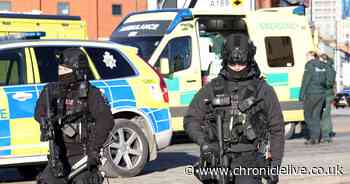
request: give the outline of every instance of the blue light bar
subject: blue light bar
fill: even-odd
[[[0,36],[0,41],[11,40],[17,40],[34,39],[40,39],[40,37],[42,37],[46,36],[46,33],[44,32],[23,32],[21,33],[10,33],[10,35],[2,36]]]
[[[298,6],[297,7],[293,9],[293,14],[300,15],[305,15],[305,7],[302,5]]]
[[[185,20],[192,20],[193,18],[191,11],[188,9],[182,9],[184,10],[180,10],[172,22],[169,26],[167,30],[167,34],[168,33],[172,32],[179,23]]]
[[[46,36],[46,33],[44,32],[26,32],[22,33],[22,34],[25,39],[38,39],[38,38]]]

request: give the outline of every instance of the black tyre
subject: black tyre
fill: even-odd
[[[104,149],[104,156],[106,160],[104,164],[101,168],[102,171],[104,171],[107,177],[132,177],[140,173],[143,169],[148,159],[149,150],[148,146],[148,142],[145,135],[141,129],[141,128],[134,124],[133,121],[126,119],[115,119],[115,125],[112,131],[112,136],[109,141],[114,142]]]
[[[45,166],[46,165],[25,165],[21,166],[18,166],[17,169],[18,173],[22,178],[22,179],[26,180],[31,179],[35,179],[35,178],[40,172],[44,170]]]

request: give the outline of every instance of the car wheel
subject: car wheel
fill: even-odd
[[[295,123],[293,122],[287,122],[285,125],[285,139],[291,139],[293,137],[295,129]]]
[[[107,177],[132,177],[140,173],[144,167],[148,159],[149,150],[147,141],[146,137],[141,128],[135,125],[133,121],[126,119],[115,119],[115,125],[111,133],[112,136],[107,141],[111,143],[104,150],[104,154],[105,162],[101,168],[102,171],[104,171]]]

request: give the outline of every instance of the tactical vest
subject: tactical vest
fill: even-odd
[[[210,114],[215,116],[215,113],[221,113],[223,118],[223,135],[225,146],[229,152],[233,152],[238,153],[250,151],[257,151],[262,142],[266,142],[268,129],[267,122],[262,99],[258,99],[258,93],[264,80],[251,80],[247,86],[241,87],[237,86],[233,86],[231,93],[228,88],[228,83],[229,82],[220,77],[213,80],[213,98],[225,98],[230,100],[230,103],[221,107],[211,107],[211,112]],[[215,127],[215,122],[211,122],[211,127]]]
[[[88,101],[87,96],[82,98],[78,88],[77,90],[71,90],[61,97],[57,98],[57,113],[59,117],[63,117],[60,120],[63,142],[66,143],[73,143],[82,145],[84,154],[86,154],[88,150],[88,142],[92,140],[95,135],[94,130],[95,122],[89,114],[88,109]]]

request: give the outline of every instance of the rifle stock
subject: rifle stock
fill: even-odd
[[[50,95],[50,91],[49,87],[47,87],[43,89],[45,90],[45,94],[46,114],[45,118],[43,118],[42,123],[44,125],[47,136],[47,137],[49,144],[49,157],[48,161],[50,166],[51,166],[53,173],[56,177],[60,177],[64,176],[64,168],[63,163],[59,160],[59,156],[60,152],[58,146],[55,145],[55,141],[56,137],[55,132],[55,125],[53,121],[53,113],[51,107]]]

